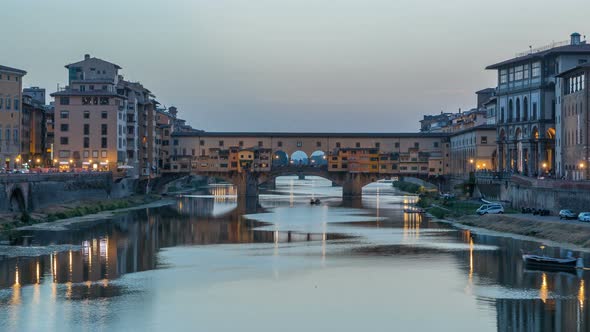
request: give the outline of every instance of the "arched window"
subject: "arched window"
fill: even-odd
[[[500,118],[500,123],[504,123],[505,121],[505,111],[504,107],[501,107]]]
[[[523,121],[528,121],[528,101],[527,97],[524,97],[523,102]]]
[[[512,99],[510,99],[508,105],[508,122],[513,122],[513,103]]]

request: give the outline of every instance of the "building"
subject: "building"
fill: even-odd
[[[492,125],[482,125],[455,133],[450,136],[450,175],[456,178],[467,179],[472,172],[496,169],[497,158],[495,137],[496,135],[496,127]]]
[[[41,105],[45,105],[46,103],[46,89],[37,87],[31,87],[23,89],[23,95],[27,95],[29,96],[35,101],[41,104]]]
[[[117,93],[117,87],[119,80],[118,70],[122,67],[112,63],[86,55],[83,61],[66,65],[69,75],[69,85],[64,89],[50,95],[55,98],[54,125],[54,157],[60,167],[68,169],[75,168],[94,170],[114,170],[134,166],[127,166],[128,162],[126,133],[127,119],[127,98]]]
[[[496,91],[497,105],[496,122],[497,126],[498,170],[510,170],[527,175],[556,172],[560,175],[563,170],[561,158],[560,118],[556,116],[556,110],[561,109],[560,98],[561,87],[556,83],[556,75],[590,60],[590,46],[580,39],[580,35],[574,32],[568,41],[555,43],[536,49],[529,50],[507,60],[489,66],[485,69],[496,70],[498,85]]]
[[[21,108],[22,94],[22,78],[26,75],[26,71],[18,69],[0,65],[0,159],[2,162],[0,168],[12,169],[21,167],[22,163],[21,155],[22,149],[21,137],[22,133],[22,112]]]
[[[23,94],[22,105],[22,126],[21,157],[23,162],[27,162],[28,166],[33,167],[42,167],[46,165],[48,161],[45,146],[46,148],[46,106],[39,100],[35,99],[27,94]]]
[[[569,70],[565,71],[558,75],[559,81],[561,88],[561,108],[558,114],[561,126],[561,135],[560,139],[561,153],[560,157],[563,170],[563,177],[572,180],[585,180],[589,179],[588,172],[588,166],[590,163],[589,139],[590,141],[590,90],[588,86],[590,74],[590,63],[585,63]]]
[[[446,113],[441,111],[441,113],[436,115],[424,115],[422,120],[420,120],[420,132],[430,133],[433,132],[439,132],[443,131],[443,129],[451,124],[453,113]]]

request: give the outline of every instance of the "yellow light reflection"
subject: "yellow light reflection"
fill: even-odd
[[[40,282],[40,265],[38,260],[36,263],[36,276],[37,284],[41,283]]]
[[[20,286],[19,273],[18,266],[16,266],[15,273],[15,284],[13,285],[17,286]]]
[[[580,309],[582,309],[584,308],[585,296],[585,283],[584,279],[581,279],[580,282],[578,297],[578,300],[580,305]]]
[[[474,246],[473,239],[470,239],[469,250],[469,278],[471,281],[473,274],[474,267],[473,258],[473,252]]]
[[[540,297],[543,302],[546,303],[548,296],[548,288],[547,277],[546,273],[543,273],[542,276],[542,282],[540,290]]]

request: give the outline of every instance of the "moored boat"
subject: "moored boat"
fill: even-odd
[[[571,269],[575,269],[582,266],[582,262],[581,258],[570,257],[564,258],[558,258],[541,255],[527,254],[523,254],[522,257],[525,264],[539,268],[556,269],[563,269],[567,270]]]

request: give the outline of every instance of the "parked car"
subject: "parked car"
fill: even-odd
[[[576,219],[577,217],[577,215],[573,212],[570,210],[564,209],[566,210],[560,210],[559,215],[560,219]]]
[[[590,212],[581,212],[578,216],[578,220],[581,221],[590,222]]]
[[[477,215],[492,214],[502,214],[504,213],[504,209],[502,205],[500,204],[485,204],[476,210]]]

